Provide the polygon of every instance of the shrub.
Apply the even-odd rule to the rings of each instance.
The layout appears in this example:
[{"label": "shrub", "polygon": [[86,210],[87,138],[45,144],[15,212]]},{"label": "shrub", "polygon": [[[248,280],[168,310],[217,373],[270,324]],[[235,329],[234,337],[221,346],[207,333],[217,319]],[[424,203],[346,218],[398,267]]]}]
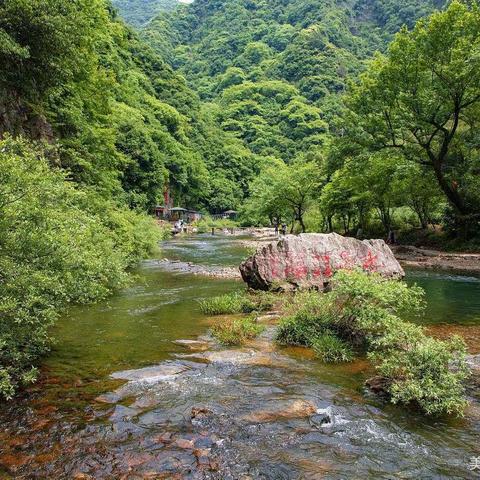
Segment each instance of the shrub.
[{"label": "shrub", "polygon": [[48,351],[50,342],[48,331],[62,309],[70,303],[87,303],[106,297],[114,290],[126,285],[129,279],[126,269],[148,253],[156,242],[157,230],[153,222],[146,217],[119,207],[91,191],[79,189],[67,180],[64,172],[50,168],[41,151],[22,140],[7,139],[0,142],[0,315],[0,397],[11,398],[18,387],[34,381],[36,376],[35,365],[40,356]]},{"label": "shrub", "polygon": [[320,295],[316,292],[309,292],[297,293],[293,298],[287,310],[290,315],[286,316],[281,322],[278,329],[276,338],[279,343],[287,345],[313,346],[313,341],[326,332],[332,332],[334,327],[334,322],[330,315],[334,313],[329,295]]},{"label": "shrub", "polygon": [[255,337],[261,333],[264,329],[264,326],[258,324],[254,315],[242,318],[227,318],[219,321],[211,328],[212,335],[219,340],[222,344],[231,346],[244,344],[247,340]]},{"label": "shrub", "polygon": [[457,337],[445,342],[426,337],[419,342],[406,349],[393,350],[384,356],[377,354],[370,355],[379,363],[378,369],[381,375],[390,380],[389,391],[392,403],[416,404],[429,415],[447,413],[461,415],[468,402],[464,399],[464,381],[468,371],[465,361],[465,346],[462,340]]},{"label": "shrub", "polygon": [[290,314],[281,322],[276,339],[283,344],[305,345],[313,348],[318,356],[326,362],[351,361],[354,349],[366,351],[385,381],[387,391],[393,403],[415,404],[427,414],[462,413],[466,403],[463,384],[467,374],[464,342],[458,338],[445,342],[427,337],[421,327],[402,320],[401,316],[406,315],[410,317],[421,312],[424,306],[423,291],[417,287],[408,287],[405,283],[385,280],[381,276],[357,271],[340,271],[333,277],[331,292],[323,294],[312,292],[299,294],[293,302]]}]

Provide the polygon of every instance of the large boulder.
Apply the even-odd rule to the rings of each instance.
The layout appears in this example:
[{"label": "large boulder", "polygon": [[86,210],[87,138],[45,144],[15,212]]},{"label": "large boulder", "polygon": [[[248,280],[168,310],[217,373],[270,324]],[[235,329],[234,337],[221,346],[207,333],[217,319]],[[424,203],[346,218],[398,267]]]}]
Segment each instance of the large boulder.
[{"label": "large boulder", "polygon": [[359,268],[369,272],[377,272],[386,278],[399,279],[404,277],[404,271],[389,248],[383,240],[366,240],[362,241],[334,234],[302,234],[298,236],[290,235],[259,248],[256,253],[241,264],[240,269],[243,279],[251,288],[259,290],[284,290],[317,288],[322,290],[327,286],[332,276],[337,270]]}]

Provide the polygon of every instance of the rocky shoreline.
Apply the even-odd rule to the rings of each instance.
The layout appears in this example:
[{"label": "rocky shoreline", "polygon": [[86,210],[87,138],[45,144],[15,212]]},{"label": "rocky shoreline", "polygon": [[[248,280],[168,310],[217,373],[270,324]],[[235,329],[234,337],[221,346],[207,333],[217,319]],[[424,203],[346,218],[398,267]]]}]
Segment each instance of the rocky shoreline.
[{"label": "rocky shoreline", "polygon": [[195,264],[191,262],[186,262],[175,260],[170,260],[166,258],[158,261],[164,270],[175,273],[183,273],[217,278],[232,279],[236,279],[241,280],[241,276],[238,268],[232,267],[211,266]]},{"label": "rocky shoreline", "polygon": [[480,254],[464,253],[450,253],[433,250],[424,249],[411,246],[391,246],[393,253],[403,267],[448,271],[459,273],[467,273],[476,275],[480,275]]}]

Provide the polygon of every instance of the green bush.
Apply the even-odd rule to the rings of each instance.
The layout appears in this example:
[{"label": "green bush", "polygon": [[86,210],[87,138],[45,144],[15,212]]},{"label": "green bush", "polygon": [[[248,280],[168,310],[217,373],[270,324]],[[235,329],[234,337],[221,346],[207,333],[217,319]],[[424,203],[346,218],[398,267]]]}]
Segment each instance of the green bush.
[{"label": "green bush", "polygon": [[370,356],[379,363],[378,369],[381,375],[390,380],[389,392],[393,403],[416,404],[429,415],[448,413],[461,414],[467,403],[464,397],[464,381],[469,372],[464,359],[466,353],[463,340],[456,336],[448,341],[439,341],[425,336],[418,342],[405,349],[393,350],[383,354],[375,353]]},{"label": "green bush", "polygon": [[423,292],[419,287],[409,287],[403,282],[385,280],[381,276],[357,271],[340,271],[333,277],[331,292],[323,294],[310,292],[297,295],[292,304],[290,313],[280,324],[276,339],[281,343],[311,346],[320,358],[327,362],[350,361],[353,357],[353,351],[366,352],[384,379],[392,403],[414,404],[428,414],[452,413],[461,415],[466,404],[463,385],[467,374],[465,359],[466,348],[462,340],[455,338],[447,342],[428,338],[421,327],[405,321],[400,317],[407,315],[411,317],[424,309]]},{"label": "green bush", "polygon": [[247,340],[255,337],[261,333],[264,329],[264,326],[258,324],[254,315],[242,318],[227,318],[219,321],[211,328],[212,335],[223,344],[231,346],[238,345],[243,345]]},{"label": "green bush", "polygon": [[113,291],[126,285],[129,279],[126,269],[148,253],[156,243],[158,230],[153,222],[146,217],[122,208],[90,191],[77,188],[67,180],[64,172],[50,168],[41,151],[22,140],[7,139],[0,142],[0,274],[2,285],[0,293],[0,397],[11,398],[19,386],[32,382],[36,376],[35,364],[40,356],[48,351],[50,342],[48,331],[63,307],[71,303],[86,303],[104,298]]},{"label": "green bush", "polygon": [[277,332],[277,341],[282,344],[288,345],[313,346],[313,341],[327,331],[333,331],[334,321],[330,316],[334,312],[328,295],[320,295],[316,292],[304,292],[295,294],[287,310],[290,314],[282,319]]}]

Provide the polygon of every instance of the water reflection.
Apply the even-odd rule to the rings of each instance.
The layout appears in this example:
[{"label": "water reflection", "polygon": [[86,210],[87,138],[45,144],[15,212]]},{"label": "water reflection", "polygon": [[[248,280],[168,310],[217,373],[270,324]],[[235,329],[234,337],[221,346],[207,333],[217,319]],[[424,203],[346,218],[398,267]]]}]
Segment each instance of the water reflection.
[{"label": "water reflection", "polygon": [[428,307],[422,322],[426,324],[439,323],[443,323],[467,325],[480,325],[480,278],[428,271],[411,270],[407,272],[407,282],[411,284],[415,283],[420,286],[425,290]]}]

